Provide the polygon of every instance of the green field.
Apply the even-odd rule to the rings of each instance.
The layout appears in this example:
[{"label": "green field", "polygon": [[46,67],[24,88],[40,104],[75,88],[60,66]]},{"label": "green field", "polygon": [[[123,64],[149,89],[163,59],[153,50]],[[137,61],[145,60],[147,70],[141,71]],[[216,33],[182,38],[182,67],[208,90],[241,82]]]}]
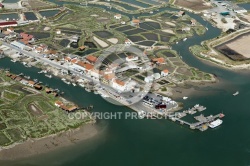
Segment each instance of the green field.
[{"label": "green field", "polygon": [[[12,85],[6,86],[0,86],[0,90],[2,93],[0,112],[0,146],[6,146],[12,144],[16,142],[21,142],[25,140],[30,137],[33,138],[38,138],[57,133],[61,131],[65,131],[71,128],[76,128],[85,123],[92,121],[89,116],[85,119],[79,120],[70,120],[66,112],[60,109],[54,105],[54,102],[59,99],[55,97],[51,94],[47,94],[43,91],[39,91],[35,94],[29,93],[25,93],[24,91],[20,91],[20,87],[24,86],[16,82],[12,81]],[[4,74],[1,70],[0,75],[4,76],[6,81],[10,82],[9,78],[5,77],[5,72]],[[31,88],[30,86],[25,88]]]}]

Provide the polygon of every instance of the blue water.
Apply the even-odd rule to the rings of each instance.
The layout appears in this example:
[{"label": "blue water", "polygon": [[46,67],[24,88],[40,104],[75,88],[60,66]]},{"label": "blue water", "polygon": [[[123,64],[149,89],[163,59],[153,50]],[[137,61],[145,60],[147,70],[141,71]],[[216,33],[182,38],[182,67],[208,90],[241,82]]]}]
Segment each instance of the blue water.
[{"label": "blue water", "polygon": [[26,12],[24,13],[27,20],[37,20],[37,19],[36,15],[32,12]]},{"label": "blue water", "polygon": [[18,0],[5,0],[2,2],[7,3],[16,3],[20,1]]},{"label": "blue water", "polygon": [[39,11],[39,12],[42,16],[49,17],[55,16],[59,11],[60,10],[48,10],[44,11]]},{"label": "blue water", "polygon": [[0,19],[6,20],[8,17],[10,21],[11,20],[15,19],[15,20],[19,19],[19,17],[17,13],[10,13],[8,14],[0,14]]},{"label": "blue water", "polygon": [[247,10],[250,10],[250,3],[246,3],[244,4],[239,4],[238,6],[242,7]]}]

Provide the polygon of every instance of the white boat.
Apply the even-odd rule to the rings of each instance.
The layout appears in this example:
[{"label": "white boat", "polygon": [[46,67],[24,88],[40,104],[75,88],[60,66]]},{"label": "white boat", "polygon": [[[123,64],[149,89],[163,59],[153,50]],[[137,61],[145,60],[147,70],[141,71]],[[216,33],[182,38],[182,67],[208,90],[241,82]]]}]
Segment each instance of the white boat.
[{"label": "white boat", "polygon": [[71,84],[74,86],[76,86],[76,84],[74,83]]},{"label": "white boat", "polygon": [[69,85],[72,84],[68,81],[65,81],[63,82]]},{"label": "white boat", "polygon": [[183,41],[186,41],[187,39],[188,38],[184,38]]},{"label": "white boat", "polygon": [[100,93],[101,97],[106,98],[110,97],[108,95],[104,93]]},{"label": "white boat", "polygon": [[211,128],[215,128],[221,125],[223,121],[220,119],[218,119],[214,121],[210,123],[209,124],[210,129]]},{"label": "white boat", "polygon": [[16,61],[17,60],[13,59],[10,61],[15,63]]},{"label": "white boat", "polygon": [[146,112],[142,110],[138,111],[138,118],[141,119],[145,118],[146,114]]},{"label": "white boat", "polygon": [[178,42],[175,43],[178,44]]},{"label": "white boat", "polygon": [[86,86],[82,83],[80,83],[79,86],[84,88]]},{"label": "white boat", "polygon": [[239,93],[239,91],[238,91],[234,93],[233,96],[237,96]]},{"label": "white boat", "polygon": [[91,89],[87,88],[84,89],[86,90],[84,91],[91,92]]},{"label": "white boat", "polygon": [[52,78],[52,75],[45,74],[46,77],[51,78]]},{"label": "white boat", "polygon": [[60,79],[63,81],[66,81],[66,79],[64,78]]},{"label": "white boat", "polygon": [[206,29],[207,30],[208,30],[207,26]]},{"label": "white boat", "polygon": [[153,11],[148,12],[151,14],[153,14]]},{"label": "white boat", "polygon": [[184,96],[183,98],[184,100],[188,99],[188,97]]},{"label": "white boat", "polygon": [[25,77],[23,78],[30,79],[30,76],[23,76]]}]

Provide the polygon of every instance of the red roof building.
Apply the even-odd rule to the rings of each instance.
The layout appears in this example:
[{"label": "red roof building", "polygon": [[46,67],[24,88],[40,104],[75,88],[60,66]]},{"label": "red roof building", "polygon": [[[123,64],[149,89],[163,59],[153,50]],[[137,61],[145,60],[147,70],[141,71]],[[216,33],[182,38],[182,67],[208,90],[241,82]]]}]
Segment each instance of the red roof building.
[{"label": "red roof building", "polygon": [[11,27],[16,26],[17,26],[17,22],[15,21],[3,21],[5,22],[0,22],[0,27],[8,27],[13,26]]},{"label": "red roof building", "polygon": [[23,32],[21,33],[20,34],[24,40],[28,40],[26,41],[30,40],[35,36],[27,34]]},{"label": "red roof building", "polygon": [[94,55],[90,55],[86,57],[86,61],[87,60],[92,63],[95,63],[97,61],[97,57],[93,56]]}]

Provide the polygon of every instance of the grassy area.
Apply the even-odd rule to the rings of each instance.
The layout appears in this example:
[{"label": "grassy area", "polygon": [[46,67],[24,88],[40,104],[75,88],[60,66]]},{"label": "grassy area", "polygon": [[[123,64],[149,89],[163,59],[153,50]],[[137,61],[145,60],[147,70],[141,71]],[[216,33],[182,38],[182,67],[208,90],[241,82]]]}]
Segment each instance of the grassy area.
[{"label": "grassy area", "polygon": [[4,146],[8,145],[11,141],[9,139],[5,134],[5,133],[0,131],[0,146]]},{"label": "grassy area", "polygon": [[[8,99],[15,100],[15,102],[10,102],[3,98],[4,103],[0,106],[0,146],[8,145],[18,141],[23,141],[30,137],[34,138],[38,138],[57,133],[61,131],[65,131],[71,128],[76,128],[91,120],[89,116],[81,120],[70,120],[65,112],[54,105],[54,102],[59,99],[51,95],[46,94],[45,91],[41,91],[36,94],[26,94],[20,91],[17,94],[17,87],[20,88],[21,84],[11,81],[12,85],[1,87],[0,85],[0,91],[5,92],[4,97]],[[5,78],[5,73],[0,72],[0,76],[4,77],[6,81],[10,82],[10,78],[6,77]],[[30,86],[25,88],[31,88]]]},{"label": "grassy area", "polygon": [[18,94],[10,91],[5,90],[3,93],[3,97],[8,100],[12,100],[11,101],[15,100],[20,96]]}]

